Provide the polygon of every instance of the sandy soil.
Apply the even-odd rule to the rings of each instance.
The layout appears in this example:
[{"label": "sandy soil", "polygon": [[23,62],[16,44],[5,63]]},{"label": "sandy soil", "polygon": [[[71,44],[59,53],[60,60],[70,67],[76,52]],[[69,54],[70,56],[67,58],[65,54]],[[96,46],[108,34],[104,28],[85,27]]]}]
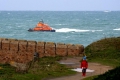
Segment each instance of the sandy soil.
[{"label": "sandy soil", "polygon": [[[82,76],[81,72],[78,72],[77,74],[69,76],[65,76],[57,78],[49,79],[45,79],[48,80],[82,80],[83,78],[95,75],[102,74],[111,69],[112,69],[112,67],[99,64],[100,63],[88,63],[88,69],[95,70],[94,72],[87,72],[85,77]],[[79,61],[83,58],[81,57],[75,57],[71,58],[65,58],[58,62],[63,63],[68,63],[64,65],[67,65],[68,67],[75,68],[79,68],[80,66],[80,62]]]}]

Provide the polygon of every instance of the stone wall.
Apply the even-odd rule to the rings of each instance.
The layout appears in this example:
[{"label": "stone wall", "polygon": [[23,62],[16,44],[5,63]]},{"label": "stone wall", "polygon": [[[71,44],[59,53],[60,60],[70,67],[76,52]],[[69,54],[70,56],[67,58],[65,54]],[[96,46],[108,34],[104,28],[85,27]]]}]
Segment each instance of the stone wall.
[{"label": "stone wall", "polygon": [[32,60],[35,52],[39,53],[39,57],[41,58],[47,56],[53,56],[51,57],[60,56],[78,56],[84,52],[84,46],[79,44],[73,45],[75,44],[66,44],[62,43],[46,42],[34,41],[24,40],[10,39],[4,38],[0,38],[0,63],[9,63],[10,61],[14,61],[22,63],[26,63]]}]

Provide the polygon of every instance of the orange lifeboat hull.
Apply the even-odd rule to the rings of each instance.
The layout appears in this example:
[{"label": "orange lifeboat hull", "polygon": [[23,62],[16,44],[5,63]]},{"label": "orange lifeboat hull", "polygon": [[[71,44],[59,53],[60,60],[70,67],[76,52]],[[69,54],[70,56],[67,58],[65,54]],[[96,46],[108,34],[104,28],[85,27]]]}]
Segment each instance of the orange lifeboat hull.
[{"label": "orange lifeboat hull", "polygon": [[51,28],[51,27],[46,24],[42,23],[44,22],[40,22],[35,26],[37,27],[31,28],[27,31],[33,32],[34,31],[48,32],[55,32],[55,30]]}]

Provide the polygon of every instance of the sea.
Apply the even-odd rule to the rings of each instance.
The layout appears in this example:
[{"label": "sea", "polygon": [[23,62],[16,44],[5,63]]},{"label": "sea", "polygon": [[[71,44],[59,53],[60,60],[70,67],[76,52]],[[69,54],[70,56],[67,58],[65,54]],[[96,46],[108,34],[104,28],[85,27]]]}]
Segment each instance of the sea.
[{"label": "sea", "polygon": [[[61,43],[70,44],[80,44],[86,47],[92,43],[96,41],[100,40],[104,38],[115,37],[120,37],[120,11],[0,11],[0,38],[8,38],[24,40],[40,41],[49,42]],[[28,29],[30,28],[34,28],[39,21],[40,21],[43,20],[45,24],[47,24],[51,27],[57,31],[55,32],[29,32]]]}]

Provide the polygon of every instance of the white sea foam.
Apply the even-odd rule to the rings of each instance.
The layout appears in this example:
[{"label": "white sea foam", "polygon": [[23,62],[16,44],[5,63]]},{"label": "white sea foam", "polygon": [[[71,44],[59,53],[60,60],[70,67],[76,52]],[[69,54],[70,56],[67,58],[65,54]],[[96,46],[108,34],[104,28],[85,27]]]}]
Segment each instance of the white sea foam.
[{"label": "white sea foam", "polygon": [[120,28],[116,28],[118,29],[112,29],[115,30],[120,30]]},{"label": "white sea foam", "polygon": [[104,31],[102,30],[90,30],[93,32],[100,31]]},{"label": "white sea foam", "polygon": [[56,29],[56,32],[86,32],[90,30],[86,30],[74,29],[66,28],[62,28],[60,29]]},{"label": "white sea foam", "polygon": [[9,14],[11,13],[6,13]]},{"label": "white sea foam", "polygon": [[60,29],[55,29],[57,33],[58,32],[91,32],[89,31],[93,32],[98,31],[103,31],[101,30],[86,30],[78,29],[66,28],[62,28]]},{"label": "white sea foam", "polygon": [[53,24],[56,25],[68,25],[66,24]]},{"label": "white sea foam", "polygon": [[112,12],[110,10],[106,10],[103,12]]}]

